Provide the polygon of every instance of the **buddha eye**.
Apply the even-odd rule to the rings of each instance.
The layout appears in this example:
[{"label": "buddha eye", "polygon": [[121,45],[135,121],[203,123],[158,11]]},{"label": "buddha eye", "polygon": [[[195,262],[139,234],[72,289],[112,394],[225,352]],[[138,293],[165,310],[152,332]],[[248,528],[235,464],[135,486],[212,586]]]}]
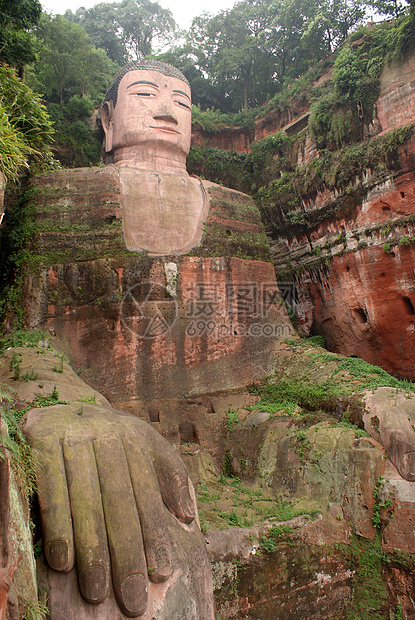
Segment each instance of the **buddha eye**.
[{"label": "buddha eye", "polygon": [[190,111],[191,109],[191,107],[183,102],[176,100],[175,99],[175,103],[179,104],[178,105],[187,109]]},{"label": "buddha eye", "polygon": [[132,93],[133,95],[141,97],[154,97],[155,95],[155,93],[145,92],[139,92],[135,93]]}]

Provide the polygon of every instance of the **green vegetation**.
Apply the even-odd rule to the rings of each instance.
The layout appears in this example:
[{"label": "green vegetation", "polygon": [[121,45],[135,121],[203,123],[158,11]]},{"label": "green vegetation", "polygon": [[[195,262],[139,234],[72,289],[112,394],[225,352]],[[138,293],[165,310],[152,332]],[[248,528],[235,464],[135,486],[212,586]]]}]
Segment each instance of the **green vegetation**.
[{"label": "green vegetation", "polygon": [[355,576],[353,581],[354,589],[353,597],[347,611],[347,620],[383,620],[387,617],[387,595],[386,586],[382,576],[383,567],[391,561],[381,546],[381,538],[378,533],[371,541],[353,534],[351,545],[335,545],[336,550],[341,550],[355,571]]},{"label": "green vegetation", "polygon": [[247,520],[246,518],[242,518],[234,509],[229,512],[219,512],[219,516],[226,521],[229,527],[248,527],[252,525],[252,521]]},{"label": "green vegetation", "polygon": [[228,527],[249,527],[267,520],[271,521],[286,522],[300,515],[312,521],[321,511],[313,509],[296,509],[294,504],[281,498],[275,498],[270,490],[259,487],[248,482],[243,482],[240,477],[230,476],[225,473],[216,481],[212,481],[197,485],[196,489],[199,506],[199,514],[202,516],[205,530],[212,529],[222,529]]},{"label": "green vegetation", "polygon": [[287,502],[282,499],[277,499],[277,500],[262,507],[256,507],[257,514],[261,515],[264,520],[267,519],[280,522],[287,521],[299,516],[303,516],[309,520],[313,520],[322,511],[318,510],[301,510],[295,509],[293,504],[291,502]]},{"label": "green vegetation", "polygon": [[303,463],[309,453],[311,447],[311,443],[307,437],[305,430],[300,429],[295,432],[296,446],[295,444],[294,449],[298,454]]},{"label": "green vegetation", "polygon": [[246,189],[246,184],[243,179],[246,178],[245,167],[247,156],[243,153],[206,146],[207,147],[191,147],[189,155],[187,159],[187,166],[188,172],[220,184],[237,189]]},{"label": "green vegetation", "polygon": [[[325,411],[334,411],[338,398],[343,397],[348,398],[357,393],[386,386],[407,392],[415,392],[415,384],[394,378],[381,368],[370,364],[358,358],[346,357],[328,352],[320,347],[313,346],[312,339],[302,340],[287,339],[287,343],[291,346],[294,352],[298,351],[302,361],[300,365],[296,367],[296,357],[292,358],[286,369],[278,377],[272,376],[264,379],[259,386],[251,388],[252,392],[261,396],[261,400],[255,405],[254,409],[274,413],[279,412],[288,415],[298,415],[300,408],[305,411],[315,411],[321,409]],[[323,375],[319,375],[319,368],[323,365],[327,369]],[[310,346],[308,351],[303,350],[305,346]]]},{"label": "green vegetation", "polygon": [[5,451],[9,454],[13,468],[24,491],[28,501],[29,501],[36,489],[36,479],[35,468],[30,447],[25,438],[22,432],[19,422],[22,416],[28,409],[18,411],[6,405],[1,405],[0,414],[6,425],[8,433],[8,436],[3,435],[0,439],[0,459],[4,459]]},{"label": "green vegetation", "polygon": [[224,113],[214,108],[204,110],[198,105],[192,105],[192,124],[200,126],[206,132],[214,134],[218,133],[225,129],[232,128],[236,128],[244,130],[252,134],[254,130],[254,123],[256,110],[243,111],[236,113]]},{"label": "green vegetation", "polygon": [[55,385],[52,392],[46,395],[40,394],[36,394],[33,400],[24,407],[17,407],[13,402],[13,392],[6,388],[0,388],[0,415],[6,425],[8,435],[0,436],[0,459],[3,459],[6,451],[10,457],[12,465],[28,500],[28,502],[36,490],[36,480],[35,467],[31,449],[23,433],[20,425],[20,421],[24,414],[31,409],[37,407],[44,407],[59,404],[67,404],[67,402],[59,399],[59,395]]},{"label": "green vegetation", "polygon": [[235,430],[235,426],[238,424],[239,420],[239,415],[238,411],[233,410],[229,409],[226,414],[227,422],[227,427],[230,432],[232,432]]},{"label": "green vegetation", "polygon": [[347,430],[352,430],[357,438],[362,437],[366,437],[370,435],[363,429],[359,428],[356,424],[352,423],[346,419],[342,419],[341,421],[337,422],[332,426],[334,426],[346,429]]},{"label": "green vegetation", "polygon": [[63,365],[65,359],[65,355],[63,354],[56,354],[55,357],[59,357],[60,361],[60,363],[56,365],[54,365],[53,370],[53,372],[59,373],[63,373],[64,368]]},{"label": "green vegetation", "polygon": [[35,37],[31,31],[38,22],[40,18],[42,9],[41,4],[38,0],[1,0],[0,5],[0,60],[14,66],[21,68],[26,64],[36,59],[36,41]]},{"label": "green vegetation", "polygon": [[279,525],[273,525],[270,529],[265,535],[261,535],[260,540],[261,550],[267,553],[273,553],[281,541],[281,538],[294,531],[292,527],[285,524]]},{"label": "green vegetation", "polygon": [[16,181],[22,170],[30,165],[34,173],[50,168],[52,164],[52,155],[49,147],[53,134],[52,124],[41,101],[40,97],[18,79],[13,70],[0,64],[0,170],[10,181]]},{"label": "green vegetation", "polygon": [[12,332],[4,337],[0,338],[0,355],[2,355],[7,348],[25,347],[34,348],[38,347],[40,342],[46,347],[49,339],[49,342],[51,338],[49,333],[38,329],[31,330],[24,328]]},{"label": "green vegetation", "polygon": [[373,525],[376,529],[380,531],[382,527],[382,523],[381,519],[380,512],[382,508],[391,508],[393,504],[392,497],[384,497],[385,493],[384,491],[385,484],[389,481],[380,476],[377,482],[373,494],[374,501],[373,510],[373,514],[372,521]]},{"label": "green vegetation", "polygon": [[24,614],[21,616],[21,620],[46,620],[49,613],[49,609],[46,604],[39,601],[33,603],[29,603],[26,607]]}]

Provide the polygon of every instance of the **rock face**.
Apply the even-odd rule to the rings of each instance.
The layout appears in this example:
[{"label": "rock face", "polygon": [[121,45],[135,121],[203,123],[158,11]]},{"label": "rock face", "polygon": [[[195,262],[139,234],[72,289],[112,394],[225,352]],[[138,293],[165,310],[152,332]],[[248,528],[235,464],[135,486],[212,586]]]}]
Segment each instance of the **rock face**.
[{"label": "rock face", "polygon": [[[386,620],[401,603],[409,618],[415,611],[413,603],[407,593],[411,592],[414,584],[412,525],[414,517],[414,483],[403,480],[387,460],[382,445],[368,437],[357,437],[354,431],[326,421],[318,423],[302,432],[292,420],[277,417],[273,420],[264,421],[253,430],[241,426],[228,437],[227,449],[235,459],[245,459],[248,464],[244,470],[242,488],[253,484],[256,476],[263,494],[273,492],[279,499],[279,507],[292,501],[296,512],[306,514],[318,509],[321,513],[308,519],[300,516],[285,520],[277,517],[259,526],[208,531],[206,536],[213,569],[215,592],[220,618],[282,619],[297,612],[306,619],[365,618],[366,605],[370,604],[372,614]],[[200,503],[203,514],[209,518],[215,511]],[[374,559],[383,555],[387,560],[387,569]],[[269,499],[266,504],[271,514],[272,504]],[[239,494],[235,497],[241,501],[246,495]],[[270,539],[274,544],[266,546]]]},{"label": "rock face", "polygon": [[383,132],[395,128],[415,122],[415,87],[414,83],[415,67],[415,56],[410,56],[403,62],[398,65],[397,64],[384,66],[381,77],[381,89],[379,98],[376,104],[377,110],[377,117]]},{"label": "rock face", "polygon": [[249,148],[252,138],[250,132],[241,131],[240,129],[233,129],[223,130],[219,133],[213,133],[205,131],[197,124],[192,125],[192,146],[204,147],[208,142],[210,146],[226,150],[234,150],[238,152],[246,152]]},{"label": "rock face", "polygon": [[[415,612],[411,598],[414,579],[412,522],[415,514],[414,483],[399,474],[393,462],[401,469],[408,462],[415,432],[408,422],[415,417],[415,397],[406,390],[387,387],[362,391],[367,377],[358,374],[358,363],[304,343],[286,345],[285,357],[280,353],[279,372],[267,382],[269,393],[280,385],[303,386],[302,394],[321,394],[314,403],[315,411],[306,413],[299,405],[291,415],[284,412],[283,398],[275,399],[281,409],[272,415],[261,409],[261,401],[255,405],[254,414],[239,406],[239,421],[229,425],[229,415],[221,433],[216,432],[214,446],[195,445],[184,449],[184,458],[199,493],[199,509],[213,566],[215,594],[220,618],[281,619],[299,613],[302,618],[330,619],[379,618],[388,620],[400,606],[409,619]],[[372,437],[344,420],[339,422],[342,412],[366,423]],[[223,479],[223,462],[226,471],[235,477]],[[239,527],[223,529],[228,521]],[[352,391],[365,396],[363,403]],[[402,419],[395,420],[400,410]]]},{"label": "rock face", "polygon": [[[316,333],[323,335],[330,349],[347,355],[354,355],[381,366],[393,374],[413,380],[415,376],[415,292],[413,276],[415,261],[414,249],[415,185],[415,135],[409,128],[392,148],[384,142],[384,164],[364,171],[363,175],[353,178],[346,189],[331,190],[321,187],[317,193],[303,202],[303,210],[298,212],[297,219],[307,217],[307,231],[296,225],[284,227],[270,224],[271,250],[279,282],[285,278],[296,282],[298,296],[295,304],[300,326],[305,334]],[[415,60],[413,56],[400,66],[385,67],[381,77],[381,90],[377,105],[376,125],[383,136],[391,136],[414,120],[413,111]]]},{"label": "rock face", "polygon": [[[413,280],[414,264],[414,228],[415,207],[414,190],[415,140],[413,130],[402,130],[415,122],[415,57],[413,53],[400,63],[385,64],[380,77],[380,93],[375,105],[376,113],[373,122],[361,128],[366,141],[357,146],[356,152],[346,150],[329,173],[335,176],[346,163],[346,152],[351,160],[362,158],[373,136],[390,139],[377,143],[381,158],[350,176],[346,183],[343,178],[334,188],[325,186],[322,178],[316,180],[317,189],[298,190],[296,177],[286,181],[295,187],[284,205],[284,198],[278,199],[274,212],[271,199],[263,209],[274,264],[279,282],[286,281],[297,289],[292,305],[304,334],[317,333],[323,335],[330,349],[347,355],[354,355],[381,366],[396,375],[415,379],[414,330],[415,289]],[[256,119],[253,141],[279,131],[294,137],[294,144],[288,157],[298,167],[300,183],[303,178],[301,171],[313,159],[316,168],[326,155],[319,153],[307,127],[310,110],[306,101],[290,101],[285,110],[276,110]],[[275,174],[275,184],[281,183],[283,197],[288,192],[283,182],[285,171],[283,167],[280,178]],[[333,75],[328,71],[320,78],[321,83],[330,79]],[[273,191],[271,182],[257,197]],[[218,134],[215,144],[221,144]],[[275,168],[279,158],[275,153]],[[400,132],[401,139],[393,140]]]},{"label": "rock face", "polygon": [[3,444],[8,432],[6,424],[1,417],[0,422],[0,484],[1,492],[0,515],[0,620],[13,620],[19,618],[30,608],[35,612],[37,604],[37,583],[32,546],[32,538],[29,526],[29,508],[20,483],[11,462],[10,455]]},{"label": "rock face", "polygon": [[126,250],[121,228],[120,186],[115,168],[76,170],[49,174],[36,180],[31,191],[32,198],[27,207],[35,219],[37,232],[32,240],[25,298],[28,321],[31,327],[42,326],[53,330],[67,345],[72,359],[90,383],[100,389],[114,406],[140,415],[165,427],[169,433],[178,434],[178,418],[183,419],[183,399],[216,391],[238,388],[269,372],[272,367],[274,349],[292,330],[275,278],[265,235],[257,209],[246,195],[205,182],[210,198],[210,206],[201,243],[185,256],[154,257]]},{"label": "rock face", "polygon": [[[300,324],[306,333],[311,330],[324,336],[330,349],[348,355],[354,355],[381,366],[394,374],[411,379],[415,377],[414,355],[415,339],[415,292],[413,280],[415,257],[412,242],[415,207],[414,192],[415,136],[410,136],[398,150],[396,165],[397,170],[391,179],[374,178],[370,173],[357,189],[353,207],[336,216],[327,217],[304,236],[277,239],[271,246],[278,271],[290,256],[291,266],[301,272],[296,276],[299,295],[297,308]],[[316,220],[333,200],[332,196],[321,197],[320,205],[316,200],[312,208]],[[342,197],[338,196],[335,200],[338,204]]]}]

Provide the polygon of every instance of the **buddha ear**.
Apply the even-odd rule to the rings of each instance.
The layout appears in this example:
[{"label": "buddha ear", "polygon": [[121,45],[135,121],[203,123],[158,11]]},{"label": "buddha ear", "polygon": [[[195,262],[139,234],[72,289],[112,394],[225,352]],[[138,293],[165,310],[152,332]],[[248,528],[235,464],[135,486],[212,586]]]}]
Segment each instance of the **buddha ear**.
[{"label": "buddha ear", "polygon": [[113,104],[112,100],[104,103],[101,110],[101,122],[105,135],[105,151],[108,152],[112,151],[113,145]]}]

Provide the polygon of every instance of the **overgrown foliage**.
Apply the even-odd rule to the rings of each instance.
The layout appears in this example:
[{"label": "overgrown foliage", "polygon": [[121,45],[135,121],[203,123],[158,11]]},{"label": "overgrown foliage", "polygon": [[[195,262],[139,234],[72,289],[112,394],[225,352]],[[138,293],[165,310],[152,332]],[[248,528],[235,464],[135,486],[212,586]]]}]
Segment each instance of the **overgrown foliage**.
[{"label": "overgrown foliage", "polygon": [[189,155],[187,159],[187,169],[189,174],[193,174],[225,186],[240,190],[247,190],[247,179],[245,171],[246,158],[246,154],[228,150],[224,150],[209,146],[205,147],[191,147]]},{"label": "overgrown foliage", "polygon": [[17,410],[2,403],[0,413],[6,425],[8,434],[0,437],[0,459],[4,458],[6,451],[9,455],[14,469],[28,501],[29,501],[36,489],[36,479],[35,468],[30,447],[22,431],[19,423],[22,416],[28,409]]},{"label": "overgrown foliage", "polygon": [[28,502],[36,491],[36,478],[35,465],[31,448],[26,439],[21,428],[20,421],[24,414],[33,408],[44,407],[59,404],[67,404],[67,402],[60,399],[56,385],[50,394],[36,394],[33,400],[25,406],[17,406],[14,400],[14,395],[11,389],[6,386],[0,388],[0,414],[6,426],[7,434],[0,437],[0,459],[4,458],[6,451],[10,458],[20,483]]},{"label": "overgrown foliage", "polygon": [[[251,390],[262,398],[254,407],[271,413],[284,412],[288,415],[298,415],[301,411],[313,411],[321,409],[325,411],[334,411],[339,398],[352,396],[353,394],[386,386],[410,393],[415,391],[415,384],[397,379],[378,366],[374,366],[358,358],[346,357],[328,352],[318,346],[312,340],[286,340],[294,350],[309,345],[309,351],[306,357],[309,365],[305,368],[301,367],[296,373],[288,372],[276,377],[272,376],[264,379],[259,386],[255,387]],[[330,369],[327,376],[323,376],[317,379],[315,373],[323,363]]]},{"label": "overgrown foliage", "polygon": [[21,68],[26,64],[36,59],[36,40],[31,30],[38,22],[41,14],[41,3],[37,0],[0,0],[0,60],[12,66]]},{"label": "overgrown foliage", "polygon": [[371,541],[354,534],[350,545],[336,545],[336,550],[341,550],[355,571],[353,598],[346,614],[347,620],[354,620],[358,618],[362,620],[384,620],[389,617],[388,608],[388,598],[385,584],[382,573],[384,566],[390,562],[388,555],[382,550],[381,537],[378,533]]},{"label": "overgrown foliage", "polygon": [[260,541],[261,549],[267,553],[273,553],[277,547],[282,538],[288,534],[294,531],[292,527],[286,524],[282,524],[280,525],[273,525],[267,533],[267,534],[260,536]]},{"label": "overgrown foliage", "polygon": [[28,604],[20,620],[44,620],[48,617],[49,611],[48,606],[40,601],[36,601]]},{"label": "overgrown foliage", "polygon": [[52,123],[40,98],[27,86],[20,81],[12,69],[4,65],[0,65],[0,170],[8,179],[16,181],[23,167],[27,168],[29,164],[34,172],[38,172],[50,168],[52,164],[52,155],[49,146],[52,140],[53,134]]},{"label": "overgrown foliage", "polygon": [[2,355],[6,349],[11,348],[22,347],[35,348],[39,346],[39,342],[42,342],[44,346],[50,339],[50,335],[49,333],[39,329],[30,330],[26,328],[16,330],[5,336],[0,339],[0,355]]}]

